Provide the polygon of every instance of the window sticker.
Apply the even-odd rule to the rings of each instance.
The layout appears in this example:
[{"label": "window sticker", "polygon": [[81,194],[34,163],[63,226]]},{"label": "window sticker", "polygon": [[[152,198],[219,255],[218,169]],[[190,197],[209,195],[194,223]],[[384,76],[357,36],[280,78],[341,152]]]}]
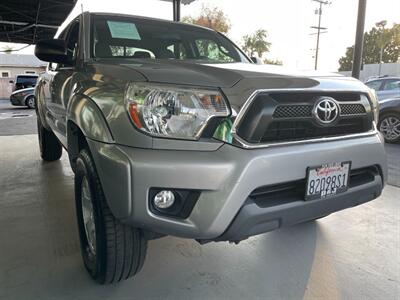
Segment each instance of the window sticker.
[{"label": "window sticker", "polygon": [[130,39],[133,40],[141,40],[141,38],[137,29],[134,23],[128,22],[111,21],[107,21],[107,24],[111,33],[112,38]]}]

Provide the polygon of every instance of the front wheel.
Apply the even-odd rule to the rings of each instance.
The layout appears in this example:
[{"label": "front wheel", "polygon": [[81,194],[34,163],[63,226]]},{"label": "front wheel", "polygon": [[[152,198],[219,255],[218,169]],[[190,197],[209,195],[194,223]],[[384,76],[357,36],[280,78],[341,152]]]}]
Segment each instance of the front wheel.
[{"label": "front wheel", "polygon": [[80,152],[76,162],[75,185],[75,194],[77,215],[81,249],[83,260],[86,268],[92,278],[101,284],[109,284],[121,281],[133,276],[140,271],[143,265],[147,249],[147,242],[141,229],[133,228],[123,224],[119,220],[114,217],[107,204],[95,167],[94,163],[89,152],[85,149]]},{"label": "front wheel", "polygon": [[396,113],[392,112],[394,113],[387,113],[381,116],[378,127],[380,132],[382,133],[387,143],[396,143],[400,142],[400,113]]},{"label": "front wheel", "polygon": [[25,102],[25,104],[28,108],[33,109],[35,109],[35,97],[33,96],[31,96],[27,98]]}]

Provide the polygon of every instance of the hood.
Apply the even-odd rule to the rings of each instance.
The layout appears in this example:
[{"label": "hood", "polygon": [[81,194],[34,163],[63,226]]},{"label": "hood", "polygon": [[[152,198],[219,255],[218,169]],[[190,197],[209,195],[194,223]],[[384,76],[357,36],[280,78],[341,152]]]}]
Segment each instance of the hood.
[{"label": "hood", "polygon": [[34,87],[30,87],[30,88],[19,89],[13,92],[12,95],[20,93],[25,93],[23,92],[27,93],[31,92],[34,93],[34,89],[35,89]]},{"label": "hood", "polygon": [[177,85],[184,85],[215,88],[220,88],[228,98],[231,104],[240,107],[251,94],[257,90],[266,90],[277,89],[282,90],[293,89],[349,91],[368,93],[368,87],[356,79],[336,74],[316,72],[302,72],[290,70],[280,66],[264,65],[259,65],[247,63],[203,64],[187,61],[170,60],[128,59],[101,59],[95,63],[93,72],[108,77],[110,81],[118,78],[124,85],[128,81],[145,81]]},{"label": "hood", "polygon": [[187,60],[183,61],[175,60],[159,60],[137,59],[102,59],[97,62],[103,65],[116,65],[139,73],[148,81],[152,82],[176,84],[203,86],[226,88],[232,87],[244,79],[254,79],[258,80],[262,79],[281,78],[304,78],[306,79],[327,77],[332,78],[345,78],[340,75],[329,73],[303,72],[295,71],[278,66],[266,65],[258,65],[247,63],[205,64],[191,62]]}]

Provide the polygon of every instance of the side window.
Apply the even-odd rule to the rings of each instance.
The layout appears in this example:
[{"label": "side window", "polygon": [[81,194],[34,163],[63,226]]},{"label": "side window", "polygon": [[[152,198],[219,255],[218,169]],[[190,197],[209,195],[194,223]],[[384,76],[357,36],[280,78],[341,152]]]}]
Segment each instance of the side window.
[{"label": "side window", "polygon": [[228,50],[214,42],[214,41],[206,39],[199,39],[194,41],[197,49],[199,53],[199,59],[219,60],[217,61],[233,62],[235,61],[229,54]]},{"label": "side window", "polygon": [[166,49],[170,51],[170,52],[174,54],[175,58],[180,59],[187,59],[188,57],[187,52],[183,44],[181,43],[175,43],[170,45],[169,45]]},{"label": "side window", "polygon": [[[76,59],[77,53],[78,44],[79,36],[79,22],[80,21],[76,20],[71,24],[70,24],[66,31],[61,34],[60,37],[66,41],[67,50],[67,54],[70,61],[74,61]],[[62,65],[59,65],[55,67],[62,67]]]},{"label": "side window", "polygon": [[145,58],[155,58],[155,57],[154,53],[146,49],[139,48],[135,47],[125,46],[118,46],[110,45],[109,47],[111,51],[111,55],[114,57],[115,56],[124,57]]},{"label": "side window", "polygon": [[391,90],[395,90],[400,89],[400,80],[387,80],[383,89],[384,90],[386,91]]},{"label": "side window", "polygon": [[380,87],[381,87],[382,81],[377,81],[379,80],[375,81],[367,82],[366,84],[368,87],[377,91],[379,91]]}]

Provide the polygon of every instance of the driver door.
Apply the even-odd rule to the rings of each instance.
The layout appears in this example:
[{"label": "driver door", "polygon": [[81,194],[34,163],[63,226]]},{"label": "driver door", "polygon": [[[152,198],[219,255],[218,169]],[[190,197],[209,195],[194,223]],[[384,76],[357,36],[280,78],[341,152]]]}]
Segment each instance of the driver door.
[{"label": "driver door", "polygon": [[70,25],[66,34],[67,53],[72,64],[58,64],[51,72],[51,77],[49,81],[49,96],[47,99],[47,105],[50,115],[50,120],[49,124],[60,141],[66,148],[67,144],[66,136],[67,130],[67,121],[66,119],[68,102],[72,94],[72,78],[75,71],[75,64],[79,38],[79,19],[75,19]]}]

